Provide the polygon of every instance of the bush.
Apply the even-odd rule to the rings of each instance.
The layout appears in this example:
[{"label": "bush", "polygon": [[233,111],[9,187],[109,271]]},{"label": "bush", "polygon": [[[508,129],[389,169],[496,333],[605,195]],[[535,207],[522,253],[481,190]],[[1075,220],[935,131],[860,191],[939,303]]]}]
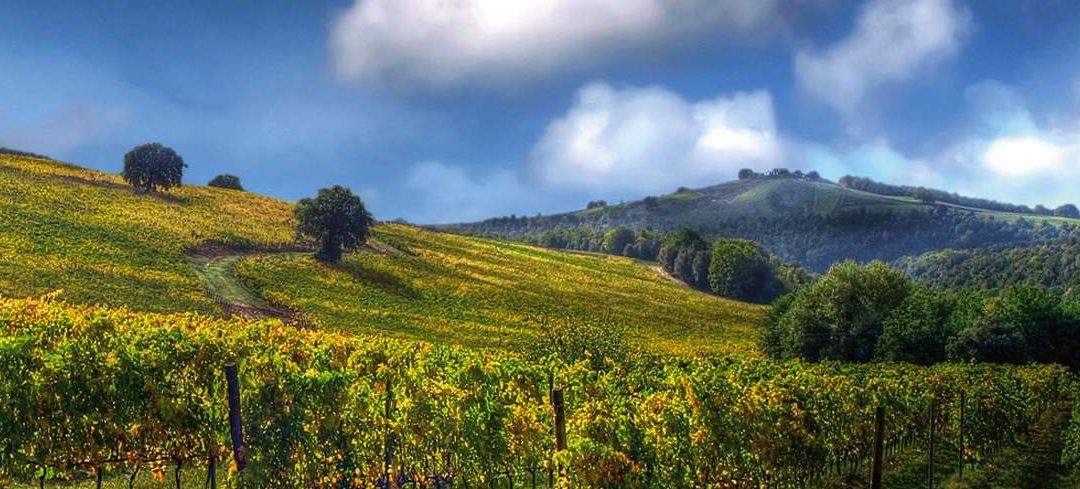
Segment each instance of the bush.
[{"label": "bush", "polygon": [[141,145],[134,148],[124,156],[124,168],[122,174],[124,180],[135,187],[137,192],[153,192],[159,187],[165,190],[180,186],[183,170],[187,166],[179,155],[172,149],[155,142]]},{"label": "bush", "polygon": [[220,174],[209,181],[208,186],[213,187],[237,190],[242,191],[244,190],[240,182],[239,177],[229,174]]},{"label": "bush", "polygon": [[627,247],[633,244],[635,240],[635,235],[633,231],[624,227],[620,227],[610,230],[605,235],[602,244],[602,248],[605,253],[616,255],[626,255]]}]

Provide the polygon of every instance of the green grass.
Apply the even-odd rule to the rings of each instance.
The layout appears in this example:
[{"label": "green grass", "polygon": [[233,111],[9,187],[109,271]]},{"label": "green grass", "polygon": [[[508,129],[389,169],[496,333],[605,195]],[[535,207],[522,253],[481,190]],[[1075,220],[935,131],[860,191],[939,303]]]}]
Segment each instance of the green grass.
[{"label": "green grass", "polygon": [[348,255],[340,265],[323,265],[306,256],[277,256],[244,258],[236,269],[245,282],[272,302],[305,312],[327,327],[360,333],[385,332],[397,337],[462,344],[467,346],[518,349],[534,341],[540,329],[561,322],[584,322],[626,331],[632,343],[649,349],[680,354],[721,352],[751,354],[766,308],[695,292],[661,277],[656,271],[628,258],[564,253],[535,247],[432,232],[404,226],[378,226],[376,233],[381,241],[401,251],[387,254],[360,253]]}]

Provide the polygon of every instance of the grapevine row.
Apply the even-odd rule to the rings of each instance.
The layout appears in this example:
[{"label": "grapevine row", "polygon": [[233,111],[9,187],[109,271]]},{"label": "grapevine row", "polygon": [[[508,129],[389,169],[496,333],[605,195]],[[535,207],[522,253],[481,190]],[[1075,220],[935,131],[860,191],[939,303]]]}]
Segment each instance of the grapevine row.
[{"label": "grapevine row", "polygon": [[[932,401],[942,446],[956,446],[960,392],[965,394],[964,434],[967,459],[975,463],[1025,430],[1063,392],[1068,381],[1066,371],[1054,366],[947,365],[943,366],[806,364],[720,358],[639,361],[629,365],[611,363],[608,369],[528,361],[515,355],[396,340],[300,330],[274,322],[229,322],[196,315],[161,315],[68,305],[48,300],[0,300],[0,427],[0,482],[48,477],[68,478],[93,468],[127,471],[231,458],[222,367],[232,361],[239,365],[248,465],[242,478],[256,486],[293,487],[330,486],[369,487],[391,478],[476,486],[511,477],[524,481],[551,467],[568,487],[791,487],[864,468],[869,457],[877,405],[888,409],[887,450],[893,454],[925,436]],[[566,391],[567,449],[556,453],[549,393],[552,385]],[[222,476],[239,481],[233,470]]]}]

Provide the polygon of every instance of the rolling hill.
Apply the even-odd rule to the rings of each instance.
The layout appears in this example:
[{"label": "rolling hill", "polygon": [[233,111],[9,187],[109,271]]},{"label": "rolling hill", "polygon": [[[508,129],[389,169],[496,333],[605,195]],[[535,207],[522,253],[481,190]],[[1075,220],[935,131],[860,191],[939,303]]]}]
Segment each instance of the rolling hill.
[{"label": "rolling hill", "polygon": [[957,202],[936,201],[927,202],[912,195],[889,195],[860,190],[827,181],[802,178],[762,178],[742,179],[699,189],[683,189],[668,195],[554,215],[531,217],[512,216],[436,227],[443,230],[468,234],[519,239],[538,236],[549,231],[570,229],[603,230],[620,227],[666,231],[687,227],[710,236],[741,237],[757,241],[783,260],[800,264],[816,271],[823,271],[834,262],[851,258],[859,261],[886,260],[952,247],[959,248],[1006,244],[1020,245],[1043,242],[1059,237],[1061,225],[1078,225],[1077,219],[1012,212],[960,204],[975,200],[958,197]]},{"label": "rolling hill", "polygon": [[[123,306],[139,311],[221,313],[206,291],[236,296],[248,293],[278,306],[292,307],[323,327],[346,332],[377,333],[412,339],[443,341],[479,347],[519,348],[530,344],[542,328],[573,322],[626,331],[631,343],[665,352],[750,352],[765,309],[698,293],[666,279],[647,265],[629,259],[562,252],[449,235],[397,225],[377,225],[374,238],[379,250],[353,254],[336,267],[320,264],[294,248],[291,204],[250,193],[188,185],[167,194],[137,195],[116,176],[29,156],[0,155],[0,296],[34,297],[62,290],[60,298],[73,303]],[[197,252],[229,260],[209,275],[201,266]],[[240,285],[234,269],[251,288]]]}]

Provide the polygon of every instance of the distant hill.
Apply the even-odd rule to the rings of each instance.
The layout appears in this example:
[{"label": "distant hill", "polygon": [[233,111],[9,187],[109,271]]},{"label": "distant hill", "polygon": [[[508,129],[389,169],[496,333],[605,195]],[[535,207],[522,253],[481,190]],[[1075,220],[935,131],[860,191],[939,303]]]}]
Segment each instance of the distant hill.
[{"label": "distant hill", "polygon": [[[978,199],[969,199],[938,191],[920,193],[929,189],[886,186],[894,195],[872,192],[823,180],[800,177],[769,177],[761,175],[697,189],[681,189],[675,193],[614,205],[593,204],[588,209],[546,216],[528,217],[513,216],[437,227],[460,233],[525,240],[554,230],[577,229],[593,231],[621,227],[667,231],[688,227],[708,236],[742,237],[760,242],[772,253],[787,261],[797,263],[816,271],[825,271],[831,263],[848,258],[864,261],[877,259],[888,260],[945,248],[968,248],[998,244],[1024,245],[1048,241],[1060,236],[1061,226],[1080,223],[1073,218],[1000,210],[1027,208]],[[977,207],[981,202],[992,208]]]}]

